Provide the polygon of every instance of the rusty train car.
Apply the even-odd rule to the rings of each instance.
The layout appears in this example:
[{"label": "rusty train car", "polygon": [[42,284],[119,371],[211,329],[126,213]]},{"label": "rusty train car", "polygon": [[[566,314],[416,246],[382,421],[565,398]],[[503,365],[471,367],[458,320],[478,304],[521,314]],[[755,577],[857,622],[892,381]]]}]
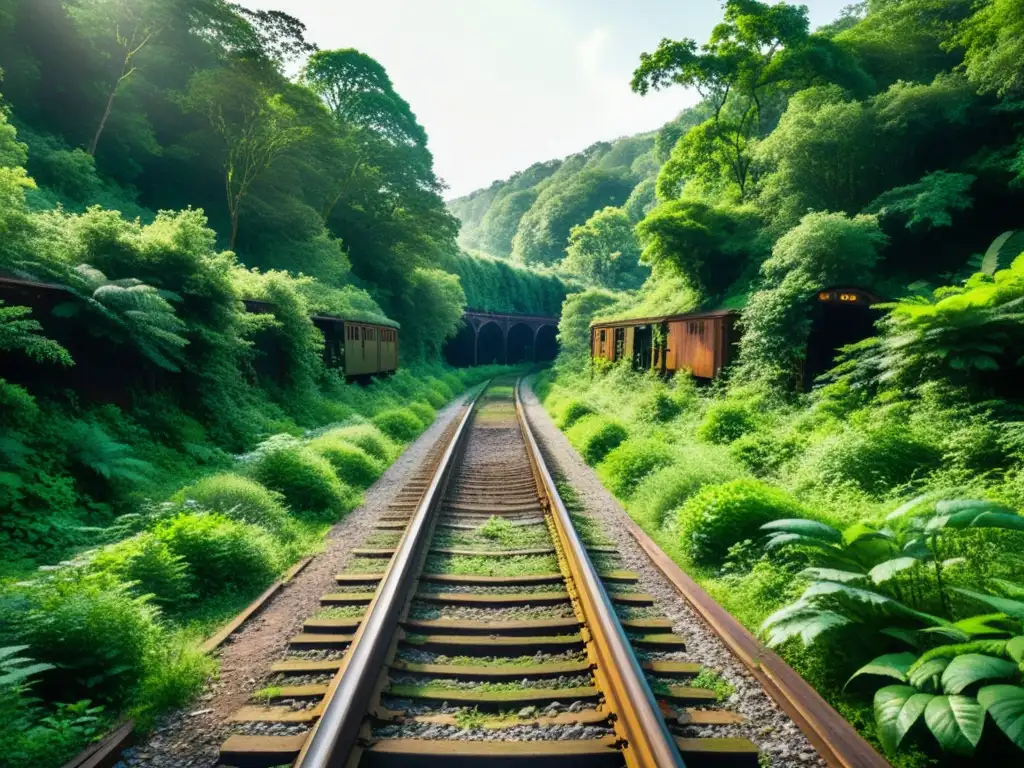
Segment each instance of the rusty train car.
[{"label": "rusty train car", "polygon": [[598,321],[591,325],[591,341],[592,357],[614,362],[628,358],[636,370],[655,370],[665,374],[687,369],[697,378],[712,379],[733,359],[735,342],[739,339],[736,324],[740,314],[732,310],[714,311],[615,321]]},{"label": "rusty train car", "polygon": [[[698,379],[713,380],[735,357],[740,334],[737,322],[741,314],[734,310],[710,311],[648,318],[596,321],[591,326],[591,357],[612,362],[628,359],[635,370],[654,370],[666,375],[685,369]],[[854,286],[834,286],[819,291],[808,298],[810,327],[804,359],[793,375],[793,384],[796,389],[808,390],[819,376],[834,367],[839,349],[874,334],[878,316],[877,306],[886,299],[868,289]]]},{"label": "rusty train car", "polygon": [[[350,320],[336,316],[312,315],[311,320],[324,336],[324,362],[327,367],[342,370],[345,376],[352,378],[392,374],[399,368],[399,330],[391,326]],[[244,299],[244,304],[250,313],[272,313],[273,303],[263,300]]]}]

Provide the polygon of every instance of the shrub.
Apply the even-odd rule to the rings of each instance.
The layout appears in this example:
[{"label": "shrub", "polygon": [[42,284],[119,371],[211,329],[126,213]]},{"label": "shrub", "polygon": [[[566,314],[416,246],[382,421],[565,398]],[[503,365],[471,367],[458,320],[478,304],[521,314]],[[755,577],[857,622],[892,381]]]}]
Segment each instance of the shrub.
[{"label": "shrub", "polygon": [[327,434],[308,443],[308,449],[328,460],[338,476],[346,483],[354,487],[365,488],[373,484],[384,471],[383,465],[358,446],[332,434]]},{"label": "shrub", "polygon": [[131,713],[144,729],[152,725],[155,717],[163,713],[186,705],[202,691],[205,683],[216,671],[215,659],[201,651],[196,640],[184,632],[178,632],[162,642],[157,656],[149,666],[140,684],[136,700],[141,702]]},{"label": "shrub", "polygon": [[628,438],[628,432],[622,424],[600,415],[591,415],[583,418],[567,431],[567,436],[589,465],[593,466],[600,462],[607,454],[621,443]]},{"label": "shrub", "polygon": [[397,451],[396,447],[375,425],[367,423],[348,426],[332,430],[326,433],[323,437],[336,437],[358,446],[373,458],[383,462],[389,462]]},{"label": "shrub", "polygon": [[791,439],[781,439],[770,433],[753,432],[744,435],[733,441],[729,448],[730,455],[754,474],[763,477],[774,473],[788,460],[795,456],[799,448],[798,442]]},{"label": "shrub", "polygon": [[339,480],[329,462],[321,456],[306,448],[297,446],[285,446],[265,453],[257,460],[253,469],[254,478],[265,486],[282,494],[294,513],[310,515],[321,518],[336,518],[354,508],[353,492]]},{"label": "shrub", "polygon": [[571,400],[563,407],[561,417],[559,421],[559,427],[564,430],[568,429],[578,422],[581,418],[594,413],[593,409],[585,403],[579,400]]},{"label": "shrub", "polygon": [[724,449],[713,446],[688,447],[680,448],[680,454],[673,463],[654,472],[643,479],[633,496],[631,511],[658,527],[663,525],[669,513],[679,507],[704,486],[726,482],[738,478],[743,473],[730,458]]},{"label": "shrub", "polygon": [[196,586],[201,596],[234,590],[248,592],[271,581],[280,569],[281,565],[277,543],[267,531],[259,526],[237,522],[219,514],[202,512],[185,512],[161,523],[154,529],[154,534],[187,563],[196,581]]},{"label": "shrub", "polygon": [[662,388],[660,387],[644,395],[638,400],[636,408],[637,419],[650,423],[665,423],[676,417],[682,411],[682,404],[671,396]]},{"label": "shrub", "polygon": [[290,535],[294,527],[281,494],[271,490],[252,479],[233,473],[222,473],[207,477],[175,494],[173,501],[193,500],[205,509],[224,515],[237,521],[260,525],[278,534]]},{"label": "shrub", "polygon": [[407,407],[425,427],[433,423],[436,417],[436,410],[426,403],[417,401],[409,403]]},{"label": "shrub", "polygon": [[805,517],[806,513],[797,501],[786,492],[756,480],[738,479],[722,484],[705,486],[693,496],[680,508],[677,519],[683,548],[694,562],[703,565],[719,565],[724,560],[730,546],[745,539],[754,539],[760,536],[759,527],[776,519]]},{"label": "shrub", "polygon": [[852,483],[867,493],[878,496],[917,477],[927,474],[940,466],[942,455],[940,448],[926,441],[902,425],[887,423],[864,431],[849,429],[823,442],[809,459],[809,470],[821,483],[830,484]]},{"label": "shrub", "polygon": [[155,603],[172,608],[179,608],[195,597],[193,579],[185,560],[152,533],[144,532],[124,540],[99,552],[93,559],[91,565],[93,569],[110,573],[129,584],[136,595],[152,595]]},{"label": "shrub", "polygon": [[373,422],[384,434],[393,439],[402,442],[408,442],[416,438],[423,431],[424,426],[420,419],[408,408],[397,408],[382,412],[373,418]]},{"label": "shrub", "polygon": [[714,401],[708,408],[703,420],[697,430],[696,435],[702,441],[711,443],[724,444],[732,442],[755,428],[754,416],[746,403],[729,400]]},{"label": "shrub", "polygon": [[18,641],[30,646],[28,654],[37,661],[54,665],[57,669],[43,676],[38,691],[50,700],[74,701],[87,697],[97,700],[120,702],[142,675],[147,662],[157,645],[161,634],[157,609],[131,593],[125,584],[109,573],[91,573],[76,569],[64,569],[43,582],[35,584],[24,592],[30,609],[18,619],[16,631]]},{"label": "shrub", "polygon": [[661,442],[646,438],[633,438],[625,441],[608,453],[598,468],[598,474],[603,483],[619,498],[627,499],[632,496],[641,480],[654,471],[670,464],[673,458],[673,452]]}]

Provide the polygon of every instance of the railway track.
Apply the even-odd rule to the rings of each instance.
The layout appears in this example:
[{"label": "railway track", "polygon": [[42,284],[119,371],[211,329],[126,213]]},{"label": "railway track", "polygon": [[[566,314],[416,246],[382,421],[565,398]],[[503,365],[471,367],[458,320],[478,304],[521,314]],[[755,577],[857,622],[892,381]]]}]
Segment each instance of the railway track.
[{"label": "railway track", "polygon": [[614,552],[589,525],[575,526],[544,463],[513,386],[492,384],[453,421],[412,480],[405,484],[369,540],[355,550],[347,571],[337,575],[337,590],[323,596],[321,609],[290,642],[288,656],[273,666],[273,683],[233,716],[234,732],[221,746],[221,763],[258,768],[294,763],[302,768],[500,764],[538,766],[750,766],[758,766],[757,746],[741,738],[680,738],[672,732],[677,724],[712,726],[738,722],[740,715],[717,708],[714,691],[688,685],[701,669],[685,660],[685,638],[672,634],[670,622],[653,612],[653,598],[637,590],[637,574],[622,569]]}]

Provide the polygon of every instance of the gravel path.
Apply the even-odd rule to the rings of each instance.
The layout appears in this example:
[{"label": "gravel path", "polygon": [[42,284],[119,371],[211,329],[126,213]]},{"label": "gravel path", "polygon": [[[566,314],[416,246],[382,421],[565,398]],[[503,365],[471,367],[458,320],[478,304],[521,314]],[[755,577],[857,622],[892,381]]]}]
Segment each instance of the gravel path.
[{"label": "gravel path", "polygon": [[[349,559],[349,550],[371,534],[377,517],[384,512],[407,478],[416,471],[427,453],[458,412],[464,400],[464,395],[440,411],[435,421],[418,440],[411,444],[374,485],[366,491],[364,504],[331,529],[326,539],[324,550],[292,581],[278,594],[267,608],[224,644],[219,652],[220,670],[218,678],[210,682],[200,698],[188,708],[165,717],[142,745],[126,751],[119,766],[173,768],[216,765],[221,743],[238,728],[225,722],[238,708],[247,704],[252,693],[262,688],[270,674],[270,666],[285,657],[288,639],[301,631],[303,622],[320,608],[320,598],[325,593],[336,590],[335,575],[343,570]],[[301,655],[311,658],[341,657],[341,652],[312,651]],[[295,732],[295,726],[281,727],[280,733]]]},{"label": "gravel path", "polygon": [[796,725],[775,703],[709,627],[695,613],[643,551],[621,521],[629,516],[611,493],[606,490],[547,414],[527,381],[521,392],[528,418],[549,467],[560,474],[575,490],[584,513],[597,521],[605,534],[618,546],[623,566],[639,573],[639,586],[654,597],[660,613],[673,621],[673,631],[687,640],[686,660],[700,663],[716,671],[735,688],[735,692],[725,706],[746,716],[746,722],[739,725],[676,729],[683,736],[745,736],[759,746],[774,768],[789,766],[827,766]]}]

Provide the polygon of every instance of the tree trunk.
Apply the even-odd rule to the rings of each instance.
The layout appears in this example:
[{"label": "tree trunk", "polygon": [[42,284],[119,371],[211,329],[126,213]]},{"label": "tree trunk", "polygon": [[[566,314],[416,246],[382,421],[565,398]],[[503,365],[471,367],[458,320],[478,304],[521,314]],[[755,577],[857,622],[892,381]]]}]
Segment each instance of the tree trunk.
[{"label": "tree trunk", "polygon": [[236,246],[237,237],[239,228],[239,208],[238,206],[231,212],[232,221],[232,225],[229,250],[234,251]]},{"label": "tree trunk", "polygon": [[115,85],[110,95],[102,118],[87,153],[91,156],[95,156],[100,139],[110,116],[112,112],[112,108],[121,82],[120,78]]}]

